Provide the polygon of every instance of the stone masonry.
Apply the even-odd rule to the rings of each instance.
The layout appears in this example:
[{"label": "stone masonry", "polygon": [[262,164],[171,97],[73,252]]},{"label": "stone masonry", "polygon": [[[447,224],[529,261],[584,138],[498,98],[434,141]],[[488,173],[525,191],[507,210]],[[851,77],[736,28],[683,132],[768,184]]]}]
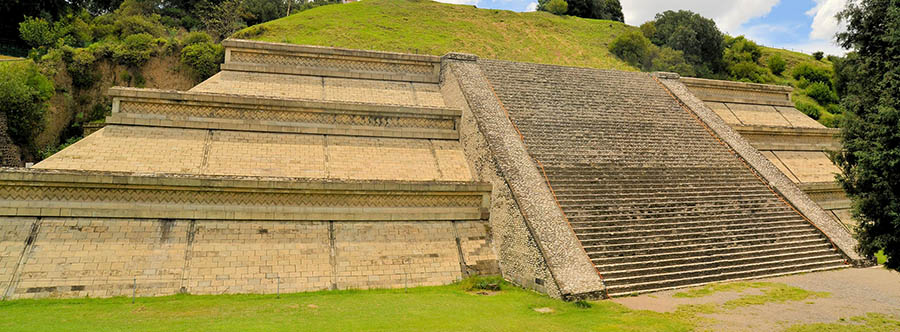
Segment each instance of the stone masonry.
[{"label": "stone masonry", "polygon": [[[221,72],[188,91],[110,88],[113,112],[103,128],[29,169],[0,169],[0,289],[3,299],[131,295],[265,293],[341,289],[389,288],[447,284],[473,274],[499,274],[519,285],[565,300],[614,296],[723,281],[838,268],[865,263],[854,251],[854,240],[796,185],[810,174],[794,172],[790,179],[777,170],[793,167],[783,159],[779,167],[758,151],[764,145],[776,151],[784,142],[766,141],[754,148],[724,123],[758,118],[757,106],[734,106],[753,99],[777,104],[784,123],[812,125],[782,104],[785,91],[770,87],[759,91],[731,90],[719,100],[730,112],[703,103],[671,74],[654,75],[487,60],[456,52],[440,57],[226,39],[226,61]],[[694,92],[703,98],[721,93],[713,88]],[[824,143],[803,138],[799,144],[821,147]]]}]

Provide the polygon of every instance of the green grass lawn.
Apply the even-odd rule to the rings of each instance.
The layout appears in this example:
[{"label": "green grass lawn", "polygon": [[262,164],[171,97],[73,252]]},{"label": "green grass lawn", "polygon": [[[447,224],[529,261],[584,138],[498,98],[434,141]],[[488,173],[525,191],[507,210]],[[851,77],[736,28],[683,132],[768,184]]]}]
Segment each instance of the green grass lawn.
[{"label": "green grass lawn", "polygon": [[[392,290],[336,291],[290,294],[277,298],[273,295],[233,295],[199,296],[185,295],[138,299],[134,305],[129,298],[52,300],[20,300],[0,303],[0,331],[306,331],[627,331],[689,331],[692,327],[689,319],[682,315],[629,310],[610,301],[592,302],[592,307],[585,309],[535,293],[504,284],[503,291],[494,295],[479,295],[464,291],[460,285]],[[553,313],[539,313],[534,308],[551,308]]]},{"label": "green grass lawn", "polygon": [[[323,6],[248,28],[235,35],[239,37],[275,42],[439,55],[451,52],[473,53],[484,58],[610,69],[637,70],[618,59],[608,51],[608,44],[621,34],[635,28],[619,22],[553,15],[545,12],[516,13],[511,11],[480,9],[463,5],[453,5],[421,0],[368,0],[348,4]],[[252,31],[263,32],[255,36]]]}]

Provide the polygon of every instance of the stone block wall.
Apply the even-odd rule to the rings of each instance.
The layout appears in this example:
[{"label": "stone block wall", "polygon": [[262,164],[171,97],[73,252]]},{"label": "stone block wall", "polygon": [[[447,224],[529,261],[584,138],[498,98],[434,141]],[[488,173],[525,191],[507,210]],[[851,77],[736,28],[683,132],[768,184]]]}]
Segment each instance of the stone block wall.
[{"label": "stone block wall", "polygon": [[471,273],[496,273],[499,269],[491,247],[491,240],[486,221],[373,221],[369,222],[200,220],[31,217],[4,217],[0,223],[0,287],[5,299],[63,297],[97,297],[130,296],[134,290],[137,296],[158,296],[178,293],[207,294],[296,292],[331,289],[395,288],[447,284],[460,279]]}]

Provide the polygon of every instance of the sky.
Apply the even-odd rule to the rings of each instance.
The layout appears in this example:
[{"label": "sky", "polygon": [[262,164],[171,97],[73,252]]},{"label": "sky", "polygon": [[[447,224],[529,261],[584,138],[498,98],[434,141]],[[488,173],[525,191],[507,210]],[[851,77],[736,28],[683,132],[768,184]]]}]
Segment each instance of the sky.
[{"label": "sky", "polygon": [[[762,45],[782,48],[809,53],[817,51],[839,55],[847,52],[834,42],[834,34],[844,28],[834,17],[845,5],[848,0],[621,0],[626,24],[637,26],[651,19],[658,13],[663,11],[684,9],[696,12],[715,21],[720,30],[732,36],[743,35]],[[536,8],[537,0],[436,0],[441,2],[474,5],[480,8],[502,9],[517,11],[532,11]]]}]

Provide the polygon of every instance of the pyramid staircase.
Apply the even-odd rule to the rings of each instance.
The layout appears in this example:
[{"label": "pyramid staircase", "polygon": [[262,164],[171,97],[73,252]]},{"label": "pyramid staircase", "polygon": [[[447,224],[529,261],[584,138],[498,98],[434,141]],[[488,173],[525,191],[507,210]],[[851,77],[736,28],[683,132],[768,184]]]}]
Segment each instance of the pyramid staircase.
[{"label": "pyramid staircase", "polygon": [[[764,277],[845,267],[844,258],[822,233],[808,221],[687,110],[682,108],[664,89],[645,74],[625,73],[489,61],[484,61],[482,66],[523,139],[529,153],[541,166],[561,208],[591,261],[602,276],[610,297],[689,286],[719,281]],[[539,92],[554,90],[561,93],[546,95]]]}]

